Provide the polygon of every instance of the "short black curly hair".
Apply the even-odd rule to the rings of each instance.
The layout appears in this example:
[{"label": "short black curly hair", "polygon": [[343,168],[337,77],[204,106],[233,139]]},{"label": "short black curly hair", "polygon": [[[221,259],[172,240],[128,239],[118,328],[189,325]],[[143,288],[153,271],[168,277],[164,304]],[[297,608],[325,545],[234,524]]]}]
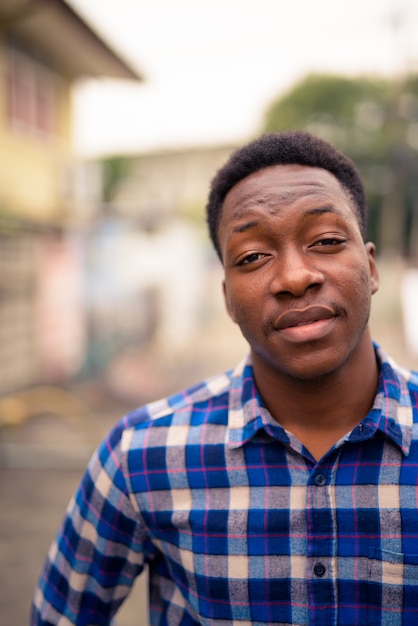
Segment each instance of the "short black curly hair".
[{"label": "short black curly hair", "polygon": [[234,152],[216,174],[212,180],[206,210],[206,214],[210,237],[220,259],[222,259],[218,238],[218,228],[224,200],[230,189],[240,181],[254,172],[266,167],[282,164],[297,164],[322,168],[332,173],[346,190],[354,205],[362,236],[366,239],[367,225],[367,204],[365,190],[359,173],[353,161],[329,143],[305,131],[297,130],[271,133],[266,134],[250,142]]}]

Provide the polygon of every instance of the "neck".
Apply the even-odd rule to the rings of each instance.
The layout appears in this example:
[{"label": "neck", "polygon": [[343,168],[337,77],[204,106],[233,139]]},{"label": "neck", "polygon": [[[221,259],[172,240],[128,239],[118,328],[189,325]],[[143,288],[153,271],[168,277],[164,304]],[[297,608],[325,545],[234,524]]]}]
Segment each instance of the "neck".
[{"label": "neck", "polygon": [[317,379],[308,380],[293,378],[265,364],[258,357],[253,358],[254,375],[257,387],[267,407],[274,419],[300,440],[316,459],[321,457],[343,436],[353,429],[365,416],[372,406],[377,388],[378,370],[374,349],[367,329],[359,350],[354,351],[338,369]]}]

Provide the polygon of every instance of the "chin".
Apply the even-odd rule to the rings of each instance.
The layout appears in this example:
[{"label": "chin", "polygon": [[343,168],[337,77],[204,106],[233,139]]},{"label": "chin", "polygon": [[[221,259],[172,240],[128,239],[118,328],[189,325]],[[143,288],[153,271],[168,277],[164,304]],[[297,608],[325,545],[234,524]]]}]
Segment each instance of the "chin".
[{"label": "chin", "polygon": [[321,368],[321,370],[316,369],[314,370],[311,369],[300,372],[298,371],[293,373],[288,371],[288,375],[290,379],[304,383],[308,386],[314,386],[321,383],[334,375],[338,370],[338,368],[332,369],[334,368],[325,369]]},{"label": "chin", "polygon": [[278,359],[274,361],[270,361],[270,368],[272,364],[279,374],[293,380],[309,383],[321,382],[339,372],[349,358],[349,354],[343,355],[336,355],[335,347],[331,349],[324,351],[319,350],[311,352],[309,355],[305,354],[293,358]]}]

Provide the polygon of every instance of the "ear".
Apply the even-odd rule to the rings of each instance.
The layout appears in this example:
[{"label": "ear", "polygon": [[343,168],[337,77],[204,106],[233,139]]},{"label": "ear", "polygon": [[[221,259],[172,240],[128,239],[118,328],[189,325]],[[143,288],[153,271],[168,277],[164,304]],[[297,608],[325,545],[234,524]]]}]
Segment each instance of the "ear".
[{"label": "ear", "polygon": [[373,294],[377,292],[379,287],[379,276],[376,259],[376,250],[375,245],[371,242],[367,242],[365,245],[366,252],[368,257],[369,265],[370,276],[371,286],[371,293]]},{"label": "ear", "polygon": [[224,299],[225,304],[227,312],[230,317],[234,323],[237,323],[234,315],[232,309],[227,292],[227,288],[226,286],[225,279],[222,284]]}]

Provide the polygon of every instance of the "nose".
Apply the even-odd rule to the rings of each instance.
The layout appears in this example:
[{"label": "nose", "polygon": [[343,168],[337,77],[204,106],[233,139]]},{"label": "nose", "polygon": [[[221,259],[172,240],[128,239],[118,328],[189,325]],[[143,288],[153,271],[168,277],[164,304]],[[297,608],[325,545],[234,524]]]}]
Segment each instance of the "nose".
[{"label": "nose", "polygon": [[303,296],[308,289],[316,288],[323,284],[324,280],[324,274],[312,264],[312,257],[305,256],[302,251],[294,251],[287,251],[285,257],[278,258],[274,268],[274,275],[271,281],[271,290],[274,295],[291,295],[297,297]]}]

